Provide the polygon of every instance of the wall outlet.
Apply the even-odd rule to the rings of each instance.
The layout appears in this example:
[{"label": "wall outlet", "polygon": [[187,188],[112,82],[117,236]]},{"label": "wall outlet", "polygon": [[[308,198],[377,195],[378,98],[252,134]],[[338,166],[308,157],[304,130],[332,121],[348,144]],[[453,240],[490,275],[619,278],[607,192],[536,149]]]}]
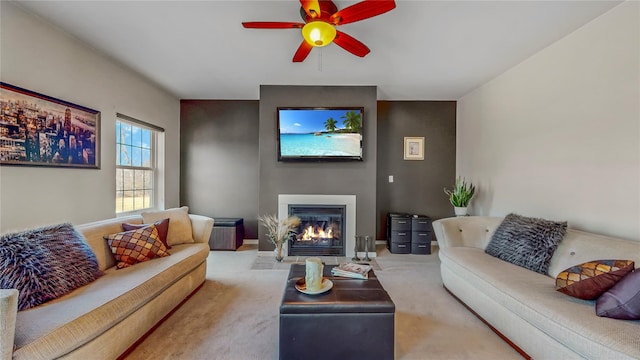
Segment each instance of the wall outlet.
[{"label": "wall outlet", "polygon": [[388,180],[389,183],[393,183],[394,182],[394,178],[393,175],[389,175]]}]

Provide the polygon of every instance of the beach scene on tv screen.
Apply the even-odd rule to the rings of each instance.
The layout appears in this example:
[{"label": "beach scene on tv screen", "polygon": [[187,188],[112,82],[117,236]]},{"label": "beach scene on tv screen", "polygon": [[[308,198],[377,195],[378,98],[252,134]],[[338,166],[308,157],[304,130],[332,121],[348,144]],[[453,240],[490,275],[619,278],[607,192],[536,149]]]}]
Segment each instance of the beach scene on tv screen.
[{"label": "beach scene on tv screen", "polygon": [[361,157],[361,149],[362,111],[358,109],[280,109],[279,114],[280,138],[280,153],[282,157],[327,156]]}]

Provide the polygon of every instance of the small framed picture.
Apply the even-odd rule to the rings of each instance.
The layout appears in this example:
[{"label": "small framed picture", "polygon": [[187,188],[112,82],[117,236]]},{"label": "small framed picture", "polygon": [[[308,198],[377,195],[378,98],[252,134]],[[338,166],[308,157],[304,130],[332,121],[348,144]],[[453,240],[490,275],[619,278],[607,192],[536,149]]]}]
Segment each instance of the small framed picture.
[{"label": "small framed picture", "polygon": [[404,137],[404,160],[424,160],[424,143],[425,137]]}]

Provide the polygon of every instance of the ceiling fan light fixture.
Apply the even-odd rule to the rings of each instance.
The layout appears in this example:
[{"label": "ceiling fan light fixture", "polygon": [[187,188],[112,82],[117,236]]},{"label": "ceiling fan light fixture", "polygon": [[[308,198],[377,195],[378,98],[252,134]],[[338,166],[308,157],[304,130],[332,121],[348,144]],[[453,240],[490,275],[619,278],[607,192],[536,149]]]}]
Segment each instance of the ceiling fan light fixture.
[{"label": "ceiling fan light fixture", "polygon": [[334,26],[327,22],[318,20],[309,22],[302,28],[302,34],[306,42],[312,46],[317,47],[322,47],[328,45],[333,41],[336,36],[336,30]]}]

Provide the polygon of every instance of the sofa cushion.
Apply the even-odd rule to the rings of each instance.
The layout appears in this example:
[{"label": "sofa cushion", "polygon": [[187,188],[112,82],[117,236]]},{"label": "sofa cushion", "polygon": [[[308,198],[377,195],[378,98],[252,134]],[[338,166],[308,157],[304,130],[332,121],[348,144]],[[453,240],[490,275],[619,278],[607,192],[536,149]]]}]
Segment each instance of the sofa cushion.
[{"label": "sofa cushion", "polygon": [[614,286],[598,298],[596,305],[596,314],[599,316],[627,320],[640,320],[640,269],[628,274]]},{"label": "sofa cushion", "polygon": [[180,208],[174,208],[161,211],[149,212],[145,212],[141,214],[144,223],[152,223],[166,218],[170,219],[169,227],[167,237],[167,243],[171,246],[186,243],[194,243],[192,232],[191,219],[190,221],[187,205]]},{"label": "sofa cushion", "polygon": [[109,244],[117,262],[117,268],[123,268],[131,266],[137,263],[147,261],[157,257],[164,257],[169,255],[165,246],[160,240],[156,227],[154,224],[137,229],[109,235],[105,237]]},{"label": "sofa cushion", "polygon": [[515,214],[508,214],[494,234],[486,249],[486,253],[500,259],[539,273],[546,274],[554,251],[566,232],[567,222],[557,222],[543,219],[526,217]]},{"label": "sofa cushion", "polygon": [[560,273],[556,278],[556,290],[571,296],[586,300],[592,300],[597,298],[623,278],[623,277],[634,269],[634,262],[630,260],[596,260],[576,265],[569,268]]},{"label": "sofa cushion", "polygon": [[105,276],[86,286],[48,303],[26,311],[19,312],[17,316],[15,342],[18,348],[13,356],[17,359],[51,359],[60,357],[99,336],[163,292],[177,281],[205,262],[209,252],[208,244],[175,245],[171,256],[141,263],[134,266],[122,269],[111,268],[105,271]]},{"label": "sofa cushion", "polygon": [[23,310],[34,307],[66,294],[75,289],[92,282],[102,275],[95,256],[85,241],[83,236],[69,223],[65,223],[21,232],[7,234],[0,236],[0,288],[7,289],[15,288],[19,290],[18,310]]},{"label": "sofa cushion", "polygon": [[[158,231],[160,241],[164,244],[167,249],[171,249],[167,242],[167,237],[170,219],[166,218],[153,223]],[[123,231],[128,231],[142,228],[151,225],[149,224],[133,224],[124,222],[122,226]]]}]

